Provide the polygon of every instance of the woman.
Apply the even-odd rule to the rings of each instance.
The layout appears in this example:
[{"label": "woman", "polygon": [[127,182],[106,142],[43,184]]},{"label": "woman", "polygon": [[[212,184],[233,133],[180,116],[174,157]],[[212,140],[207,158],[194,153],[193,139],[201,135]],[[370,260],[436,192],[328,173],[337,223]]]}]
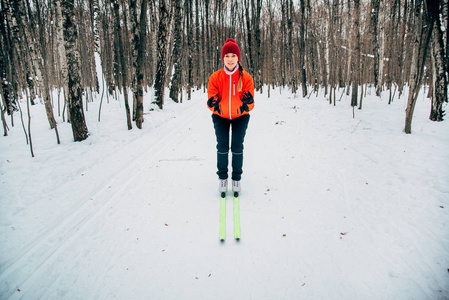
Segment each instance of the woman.
[{"label": "woman", "polygon": [[213,113],[212,118],[214,125],[217,142],[217,163],[219,182],[219,193],[226,193],[227,189],[228,170],[229,134],[231,128],[232,175],[232,188],[233,192],[240,192],[241,188],[240,182],[242,173],[243,157],[243,144],[246,131],[250,117],[249,112],[254,108],[254,84],[251,75],[244,70],[240,64],[240,50],[235,40],[228,38],[222,48],[222,59],[224,63],[224,68],[215,72],[210,76],[208,86],[208,99],[207,104],[209,108]]}]

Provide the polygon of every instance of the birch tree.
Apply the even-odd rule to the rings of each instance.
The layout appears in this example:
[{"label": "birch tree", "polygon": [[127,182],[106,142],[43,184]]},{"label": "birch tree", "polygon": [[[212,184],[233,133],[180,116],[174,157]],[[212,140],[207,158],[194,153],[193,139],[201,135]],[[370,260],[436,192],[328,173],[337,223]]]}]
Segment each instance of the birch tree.
[{"label": "birch tree", "polygon": [[122,28],[120,20],[120,6],[118,0],[113,0],[114,10],[114,15],[116,35],[115,36],[117,42],[115,51],[116,55],[116,59],[119,63],[118,69],[116,69],[117,73],[116,74],[117,76],[121,75],[121,78],[117,78],[121,80],[121,86],[123,91],[125,106],[125,111],[127,119],[127,124],[128,130],[132,130],[132,123],[131,119],[130,108],[128,98],[128,84],[127,67],[124,52],[123,31],[120,29]]},{"label": "birch tree", "polygon": [[[58,144],[60,144],[59,134],[56,121],[54,117],[53,108],[51,103],[50,88],[50,84],[49,80],[50,74],[47,51],[45,34],[45,28],[42,24],[44,23],[43,19],[41,18],[40,5],[39,1],[34,0],[34,4],[36,7],[36,14],[37,20],[35,21],[32,14],[29,10],[29,18],[31,25],[35,24],[36,21],[40,25],[38,34],[33,31],[31,44],[33,44],[32,49],[40,49],[40,55],[41,59],[36,59],[38,62],[38,67],[41,71],[42,79],[43,95],[46,112],[49,123],[51,128],[55,130],[56,139]],[[32,31],[34,26],[29,26]]]},{"label": "birch tree", "polygon": [[[193,23],[195,19],[198,25],[198,16],[199,14],[197,10],[196,13],[195,18],[193,18],[193,0],[185,0],[185,10],[186,14],[185,21],[185,26],[187,33],[187,64],[186,68],[187,70],[187,77],[186,84],[187,96],[188,100],[191,100],[191,92],[193,85],[194,80],[193,59],[193,55],[196,45],[197,49],[197,53],[199,53],[199,43],[194,41],[194,32]],[[197,58],[195,59],[197,66],[196,71],[196,76],[195,80],[198,84],[199,78],[199,69],[198,65],[201,61]],[[197,25],[196,28],[197,36],[199,36],[199,29]],[[198,0],[195,1],[198,7]],[[195,56],[198,57],[198,55]]]},{"label": "birch tree", "polygon": [[79,64],[79,53],[76,46],[78,35],[74,16],[75,12],[75,7],[74,0],[62,0],[62,10],[64,34],[64,44],[66,52],[68,71],[68,82],[69,96],[68,100],[70,112],[73,137],[74,137],[74,141],[80,141],[85,140],[88,136],[88,129],[85,120],[82,102],[82,91]]},{"label": "birch tree", "polygon": [[[60,1],[55,2],[56,8],[55,6],[56,12],[56,23],[55,21],[56,29],[55,27],[57,44],[56,46],[58,54],[59,60],[60,70],[60,74],[62,81],[64,96],[64,100],[67,105],[69,97],[68,78],[68,73],[67,58],[65,50],[64,41],[63,23],[63,19],[61,9]],[[70,121],[69,111],[68,109],[68,118]],[[65,118],[63,112],[63,120]]]},{"label": "birch tree", "polygon": [[171,81],[170,93],[169,95],[172,100],[177,103],[179,102],[179,96],[181,83],[182,69],[181,52],[182,42],[182,38],[181,34],[182,32],[182,28],[181,23],[182,25],[181,5],[180,1],[174,1],[174,20],[175,24],[174,29],[174,45],[172,54],[173,62],[173,73]]},{"label": "birch tree", "polygon": [[145,47],[146,49],[146,32],[147,28],[146,24],[147,6],[147,0],[141,0],[139,22],[137,23],[138,18],[137,9],[137,1],[131,0],[130,4],[132,20],[133,40],[133,45],[134,49],[133,53],[134,59],[134,68],[135,72],[134,79],[134,106],[136,126],[140,129],[142,129],[143,117],[143,97],[144,75]]},{"label": "birch tree", "polygon": [[352,62],[352,85],[351,106],[353,107],[357,106],[358,100],[358,91],[360,80],[360,29],[359,31],[360,23],[360,0],[354,0],[354,21],[353,34],[354,38],[353,43],[354,46]]},{"label": "birch tree", "polygon": [[159,24],[157,42],[157,67],[154,87],[155,89],[155,97],[156,102],[160,109],[162,109],[164,104],[165,83],[166,77],[167,59],[168,61],[167,52],[167,46],[169,33],[170,13],[170,8],[168,0],[159,0]]},{"label": "birch tree", "polygon": [[[406,111],[404,132],[409,135],[412,131],[411,128],[414,110],[424,74],[424,69],[430,42],[432,31],[434,24],[432,14],[425,14],[423,6],[424,4],[422,0],[418,0],[415,5],[416,5],[414,12],[415,35],[413,38],[414,42],[411,69],[411,74],[409,83],[410,87],[410,90],[407,103]],[[426,0],[428,5],[432,0]],[[432,8],[432,2],[429,7]]]},{"label": "birch tree", "polygon": [[13,52],[11,31],[8,25],[7,18],[9,11],[9,6],[7,1],[1,0],[0,21],[0,30],[1,34],[0,41],[0,68],[1,84],[0,88],[2,100],[1,113],[1,118],[4,131],[4,136],[8,136],[8,128],[5,115],[7,113],[12,116],[14,109],[14,88],[12,84],[13,73],[16,69],[12,67],[13,61],[12,62]]},{"label": "birch tree", "polygon": [[431,47],[432,83],[433,88],[432,91],[432,101],[430,117],[429,118],[433,121],[443,121],[444,114],[443,103],[448,102],[448,98],[447,75],[445,71],[444,50],[443,36],[441,28],[440,13],[440,9],[439,5],[433,2],[427,4],[428,14],[433,15],[429,18],[433,25],[433,29],[431,37]]},{"label": "birch tree", "polygon": [[261,73],[260,66],[262,62],[260,60],[261,52],[260,45],[261,47],[260,33],[261,35],[260,27],[260,23],[262,4],[262,0],[251,0],[251,2],[245,0],[243,7],[245,14],[244,13],[245,18],[244,18],[246,26],[246,42],[248,46],[249,69],[253,76],[256,90],[260,90],[261,86],[260,73]]},{"label": "birch tree", "polygon": [[304,0],[300,0],[300,26],[299,49],[299,58],[300,78],[302,87],[303,97],[306,97],[307,93],[307,79],[305,61],[305,53],[306,49],[305,38],[306,40],[305,33],[305,25],[306,21],[305,6],[305,2]]},{"label": "birch tree", "polygon": [[371,0],[371,19],[372,39],[372,43],[374,58],[374,65],[373,69],[374,81],[374,85],[376,89],[376,95],[380,96],[382,82],[379,78],[379,65],[380,55],[378,29],[379,10],[380,6],[380,0]]}]

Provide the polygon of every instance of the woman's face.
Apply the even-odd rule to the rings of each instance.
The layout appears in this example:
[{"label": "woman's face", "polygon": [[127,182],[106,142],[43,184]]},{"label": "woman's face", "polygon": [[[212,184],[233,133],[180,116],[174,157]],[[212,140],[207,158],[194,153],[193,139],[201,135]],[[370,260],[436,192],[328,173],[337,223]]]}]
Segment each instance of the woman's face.
[{"label": "woman's face", "polygon": [[238,57],[236,54],[232,53],[226,53],[224,57],[224,63],[226,67],[229,71],[233,71],[236,66],[238,61]]}]

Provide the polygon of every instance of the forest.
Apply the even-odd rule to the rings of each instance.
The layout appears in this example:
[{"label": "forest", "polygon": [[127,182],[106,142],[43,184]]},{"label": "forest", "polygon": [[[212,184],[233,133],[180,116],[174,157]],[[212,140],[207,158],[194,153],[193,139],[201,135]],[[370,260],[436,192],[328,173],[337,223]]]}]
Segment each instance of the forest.
[{"label": "forest", "polygon": [[[362,109],[364,90],[374,88],[377,95],[388,93],[391,102],[409,88],[405,120],[404,133],[411,133],[412,116],[418,94],[423,86],[428,87],[428,96],[431,100],[429,118],[434,121],[442,121],[445,114],[444,103],[448,101],[448,94],[449,32],[448,1],[418,0],[145,0],[1,0],[0,22],[1,26],[0,60],[2,111],[1,115],[4,135],[8,135],[8,126],[14,126],[12,115],[22,111],[21,104],[29,107],[37,102],[44,103],[50,128],[54,129],[59,144],[55,113],[71,124],[74,141],[81,141],[89,137],[83,111],[93,99],[93,93],[108,92],[100,98],[116,98],[123,94],[128,129],[143,127],[143,95],[151,88],[155,89],[152,100],[162,110],[165,98],[180,102],[190,99],[192,90],[206,89],[210,73],[222,67],[221,47],[229,36],[237,40],[242,54],[241,64],[253,77],[257,92],[270,94],[270,90],[277,87],[287,88],[301,97],[307,97],[321,89],[325,91],[326,101],[333,106],[344,93],[350,96],[352,109]],[[98,78],[95,56],[100,58],[103,78]],[[100,82],[108,86],[100,89]]]}]

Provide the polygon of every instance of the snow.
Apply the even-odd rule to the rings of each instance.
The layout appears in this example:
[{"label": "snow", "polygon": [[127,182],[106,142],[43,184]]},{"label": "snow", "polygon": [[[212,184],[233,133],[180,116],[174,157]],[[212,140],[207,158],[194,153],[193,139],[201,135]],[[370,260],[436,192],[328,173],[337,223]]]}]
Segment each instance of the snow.
[{"label": "snow", "polygon": [[145,121],[142,129],[127,130],[123,98],[103,100],[101,123],[98,122],[99,95],[89,106],[86,116],[90,137],[82,142],[73,142],[70,125],[57,118],[61,144],[57,146],[54,131],[49,129],[43,103],[31,107],[31,126],[35,157],[31,157],[17,114],[8,137],[0,137],[0,299],[449,299],[449,121],[437,123],[429,121],[429,100],[421,96],[416,106],[411,135],[403,134],[406,95],[389,105],[388,100],[366,95],[362,110],[356,110],[354,119],[348,96],[334,106],[328,104],[321,93],[305,98],[298,97],[285,90],[276,89],[267,94],[257,94],[245,142],[245,156],[240,205],[242,238],[238,242],[233,239],[233,216],[231,195],[227,200],[227,241],[219,242],[219,202],[214,131],[204,92],[194,91],[191,100],[178,105],[167,99],[164,110],[149,110],[153,91],[149,90],[145,97]]}]

